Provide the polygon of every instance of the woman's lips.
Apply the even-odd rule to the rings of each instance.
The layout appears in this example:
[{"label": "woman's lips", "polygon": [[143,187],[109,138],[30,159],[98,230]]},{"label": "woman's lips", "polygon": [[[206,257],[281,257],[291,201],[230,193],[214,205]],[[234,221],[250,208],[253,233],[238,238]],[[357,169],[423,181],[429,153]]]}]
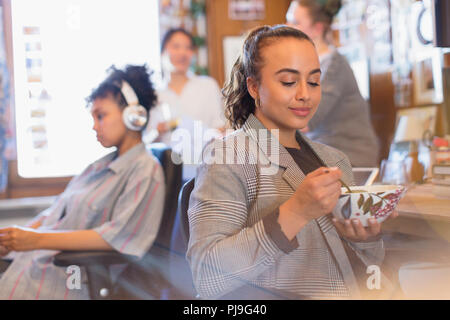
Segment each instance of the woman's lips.
[{"label": "woman's lips", "polygon": [[311,109],[309,108],[288,108],[297,116],[304,117],[308,116],[311,111]]}]

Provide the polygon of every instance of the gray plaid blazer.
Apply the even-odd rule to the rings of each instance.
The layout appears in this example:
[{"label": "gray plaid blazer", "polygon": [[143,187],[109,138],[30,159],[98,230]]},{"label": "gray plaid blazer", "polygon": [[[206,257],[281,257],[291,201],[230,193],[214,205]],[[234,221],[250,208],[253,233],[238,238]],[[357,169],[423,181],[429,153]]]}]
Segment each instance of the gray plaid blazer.
[{"label": "gray plaid blazer", "polygon": [[[190,237],[187,255],[197,292],[204,298],[218,298],[246,284],[269,290],[273,289],[314,298],[360,298],[360,293],[354,273],[341,239],[332,223],[329,215],[311,221],[297,235],[298,247],[287,254],[280,249],[264,228],[262,218],[273,212],[292,195],[305,176],[288,152],[254,115],[250,115],[243,127],[222,139],[215,140],[204,148],[202,163],[198,169],[194,188],[190,198],[188,212],[190,228]],[[340,151],[312,141],[302,136],[327,166],[338,166],[342,171],[345,182],[352,185],[353,179],[349,159]],[[382,239],[371,242],[348,243],[366,265],[379,265],[385,256]]]}]

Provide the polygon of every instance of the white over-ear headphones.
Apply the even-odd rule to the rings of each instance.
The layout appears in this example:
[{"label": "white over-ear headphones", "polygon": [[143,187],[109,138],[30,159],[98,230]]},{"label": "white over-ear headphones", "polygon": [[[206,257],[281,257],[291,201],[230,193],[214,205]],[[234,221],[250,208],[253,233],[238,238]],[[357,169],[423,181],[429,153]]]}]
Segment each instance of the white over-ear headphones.
[{"label": "white over-ear headphones", "polygon": [[121,92],[125,99],[127,106],[123,111],[122,115],[125,126],[130,130],[135,131],[140,131],[144,129],[147,123],[148,119],[148,113],[146,109],[141,105],[139,103],[137,96],[135,92],[128,82],[122,79]]}]

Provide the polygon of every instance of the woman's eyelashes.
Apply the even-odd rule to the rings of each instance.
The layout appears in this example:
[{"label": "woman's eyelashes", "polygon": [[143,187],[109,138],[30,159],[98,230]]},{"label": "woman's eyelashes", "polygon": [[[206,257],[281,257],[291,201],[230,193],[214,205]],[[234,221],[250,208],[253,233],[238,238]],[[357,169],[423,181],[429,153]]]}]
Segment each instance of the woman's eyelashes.
[{"label": "woman's eyelashes", "polygon": [[[290,87],[294,86],[297,82],[298,81],[281,81],[281,83],[283,86]],[[308,81],[307,84],[312,87],[316,87],[320,86],[320,83],[317,81]]]},{"label": "woman's eyelashes", "polygon": [[295,81],[291,81],[287,82],[285,81],[281,81],[282,85],[288,87],[292,86],[297,82]]}]

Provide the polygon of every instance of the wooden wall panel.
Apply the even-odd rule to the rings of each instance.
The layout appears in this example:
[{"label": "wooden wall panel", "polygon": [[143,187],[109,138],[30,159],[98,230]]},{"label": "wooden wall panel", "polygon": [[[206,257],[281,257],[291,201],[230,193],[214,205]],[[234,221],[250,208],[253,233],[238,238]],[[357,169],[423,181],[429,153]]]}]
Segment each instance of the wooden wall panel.
[{"label": "wooden wall panel", "polygon": [[442,114],[444,130],[445,133],[450,134],[450,52],[444,54],[443,58],[443,70],[442,68],[443,81],[444,101],[443,105]]},{"label": "wooden wall panel", "polygon": [[63,192],[67,184],[68,184],[72,177],[50,178],[23,178],[17,175],[17,161],[9,161],[9,171],[8,184],[7,197],[10,198],[35,197],[40,196],[46,196],[57,195]]},{"label": "wooden wall panel", "polygon": [[393,138],[395,130],[395,124],[396,112],[394,98],[394,87],[392,80],[391,72],[385,72],[387,73],[370,74],[370,101],[372,122],[380,144],[379,162],[383,159],[388,158],[391,142]]},{"label": "wooden wall panel", "polygon": [[222,88],[225,80],[224,69],[224,62],[222,42],[225,36],[243,35],[247,30],[257,26],[266,24],[271,25],[285,23],[285,16],[291,0],[266,0],[265,3],[266,12],[264,20],[246,21],[230,20],[228,17],[228,0],[207,0],[206,4],[207,18],[207,27],[208,33],[207,37],[208,53],[208,66],[210,75],[215,78]]}]

